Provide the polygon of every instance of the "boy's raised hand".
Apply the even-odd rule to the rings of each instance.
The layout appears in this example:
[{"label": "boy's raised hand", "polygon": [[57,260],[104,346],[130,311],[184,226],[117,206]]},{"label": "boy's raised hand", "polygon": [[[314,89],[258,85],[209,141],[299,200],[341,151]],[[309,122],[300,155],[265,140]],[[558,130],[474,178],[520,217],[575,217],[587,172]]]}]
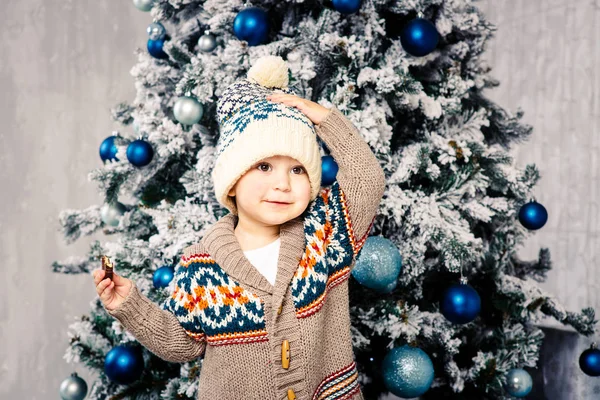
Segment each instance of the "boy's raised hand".
[{"label": "boy's raised hand", "polygon": [[98,269],[93,271],[94,282],[96,286],[96,290],[105,308],[109,311],[111,311],[117,308],[122,304],[132,287],[132,282],[128,279],[120,276],[113,271],[113,279],[105,278],[105,271],[102,269]]},{"label": "boy's raised hand", "polygon": [[295,95],[279,92],[275,92],[265,97],[270,101],[283,103],[284,104],[296,108],[304,114],[316,125],[320,124],[330,111],[331,110],[319,104]]}]

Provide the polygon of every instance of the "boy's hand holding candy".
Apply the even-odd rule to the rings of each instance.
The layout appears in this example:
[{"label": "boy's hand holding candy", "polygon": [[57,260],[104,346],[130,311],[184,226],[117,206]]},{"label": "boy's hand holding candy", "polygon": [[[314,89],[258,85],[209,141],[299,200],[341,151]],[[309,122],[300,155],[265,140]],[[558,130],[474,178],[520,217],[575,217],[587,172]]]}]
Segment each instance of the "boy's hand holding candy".
[{"label": "boy's hand holding candy", "polygon": [[113,267],[109,260],[106,256],[102,256],[103,269],[94,270],[92,274],[96,286],[96,290],[105,308],[109,311],[111,311],[119,307],[123,302],[133,286],[131,280],[120,276],[113,271]]},{"label": "boy's hand holding candy", "polygon": [[331,110],[319,104],[303,98],[290,94],[275,92],[266,97],[268,101],[279,102],[288,106],[296,108],[304,114],[316,125],[320,124],[330,111]]}]

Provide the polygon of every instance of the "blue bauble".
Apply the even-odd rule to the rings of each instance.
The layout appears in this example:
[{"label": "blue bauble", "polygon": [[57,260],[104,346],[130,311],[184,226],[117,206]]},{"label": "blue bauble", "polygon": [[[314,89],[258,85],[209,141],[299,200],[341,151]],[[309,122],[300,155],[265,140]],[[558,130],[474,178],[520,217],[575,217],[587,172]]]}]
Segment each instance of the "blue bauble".
[{"label": "blue bauble", "polygon": [[155,288],[162,288],[167,287],[172,280],[174,276],[174,268],[171,266],[164,266],[159,268],[154,272],[153,277],[153,284]]},{"label": "blue bauble", "polygon": [[104,369],[105,374],[113,381],[120,384],[129,384],[137,380],[142,374],[144,367],[144,362],[142,352],[139,347],[135,347],[120,345],[109,351],[105,358]]},{"label": "blue bauble", "polygon": [[469,285],[456,283],[448,287],[444,293],[440,306],[442,314],[450,321],[457,324],[462,324],[470,322],[477,317],[481,309],[481,300],[476,290]]},{"label": "blue bauble", "polygon": [[547,211],[543,205],[532,200],[528,203],[522,206],[519,212],[519,220],[524,227],[530,230],[535,230],[539,229],[544,226],[547,221],[548,217]]},{"label": "blue bauble", "polygon": [[408,23],[402,30],[400,40],[405,51],[414,56],[423,56],[432,52],[437,46],[439,39],[439,35],[433,23],[426,19],[422,18],[416,18]]},{"label": "blue bauble", "polygon": [[114,145],[114,140],[117,136],[110,136],[103,140],[100,146],[99,151],[100,156],[103,162],[110,160],[119,161],[116,156],[117,152],[117,148],[115,144]]},{"label": "blue bauble", "polygon": [[580,367],[582,371],[586,374],[590,376],[600,376],[600,350],[593,347],[586,350],[580,355],[579,362]]},{"label": "blue bauble", "polygon": [[395,289],[397,283],[397,279],[402,267],[402,258],[397,248],[393,242],[386,238],[379,236],[369,236],[366,241],[356,261],[352,274],[357,281],[363,285],[382,293],[388,293]]},{"label": "blue bauble", "polygon": [[404,398],[411,398],[419,396],[425,393],[430,387],[434,378],[434,369],[433,364],[430,358],[423,350],[405,345],[391,350],[385,357],[382,364],[383,377],[384,383],[388,390],[395,395]]},{"label": "blue bauble", "polygon": [[338,165],[333,157],[328,155],[322,157],[322,172],[321,185],[326,186],[330,185],[336,180],[336,176],[339,169]]},{"label": "blue bauble", "polygon": [[235,36],[240,40],[244,40],[248,42],[248,45],[253,46],[259,45],[263,43],[267,40],[270,28],[267,13],[262,9],[255,7],[249,7],[239,12],[234,20],[233,28]]},{"label": "blue bauble", "polygon": [[152,146],[147,142],[143,140],[139,139],[130,143],[127,149],[127,157],[130,163],[136,166],[141,167],[146,165],[150,163],[152,159],[154,154]]},{"label": "blue bauble", "polygon": [[524,397],[530,393],[533,385],[532,378],[528,372],[523,369],[519,368],[514,368],[509,371],[507,375],[505,387],[506,391],[511,395],[517,397]]},{"label": "blue bauble", "polygon": [[147,43],[147,49],[149,53],[149,54],[158,59],[164,59],[168,58],[168,55],[163,51],[163,47],[165,40],[163,39],[155,40],[149,39]]},{"label": "blue bauble", "polygon": [[357,12],[361,6],[362,0],[332,0],[334,8],[339,12],[343,14],[351,14]]},{"label": "blue bauble", "polygon": [[165,38],[166,36],[166,30],[164,26],[159,22],[152,22],[147,28],[147,32],[150,39],[155,40],[161,40]]}]

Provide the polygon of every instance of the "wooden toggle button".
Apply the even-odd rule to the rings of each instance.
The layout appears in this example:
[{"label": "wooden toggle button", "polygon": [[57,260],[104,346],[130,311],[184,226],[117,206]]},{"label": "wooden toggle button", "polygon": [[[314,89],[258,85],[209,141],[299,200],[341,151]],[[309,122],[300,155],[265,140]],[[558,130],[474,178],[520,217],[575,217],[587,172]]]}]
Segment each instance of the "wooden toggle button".
[{"label": "wooden toggle button", "polygon": [[289,368],[290,358],[290,348],[289,341],[287,340],[283,340],[281,350],[282,366],[285,370]]}]

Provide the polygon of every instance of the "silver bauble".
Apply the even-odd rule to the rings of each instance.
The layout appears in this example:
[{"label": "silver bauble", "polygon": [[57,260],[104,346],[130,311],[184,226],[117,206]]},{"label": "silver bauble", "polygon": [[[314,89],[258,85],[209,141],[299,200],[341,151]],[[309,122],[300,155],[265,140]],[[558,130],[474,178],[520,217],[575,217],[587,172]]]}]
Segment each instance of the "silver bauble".
[{"label": "silver bauble", "polygon": [[70,377],[64,380],[61,384],[59,391],[60,396],[64,400],[83,400],[87,393],[88,388],[86,382],[75,373],[72,373]]},{"label": "silver bauble", "polygon": [[528,372],[521,368],[513,368],[507,373],[506,380],[505,388],[508,393],[512,396],[520,398],[527,396],[531,392],[533,385],[533,381],[531,376]]},{"label": "silver bauble", "polygon": [[166,34],[166,30],[164,26],[159,22],[152,22],[147,28],[147,32],[150,40],[161,40],[165,38]]},{"label": "silver bauble", "polygon": [[155,0],[133,0],[133,2],[134,6],[140,10],[140,11],[149,12],[152,8],[154,1]]},{"label": "silver bauble", "polygon": [[189,96],[182,96],[177,99],[174,106],[173,111],[175,117],[181,124],[186,125],[191,125],[195,124],[199,122],[203,115],[203,108],[201,104],[194,98]]},{"label": "silver bauble", "polygon": [[206,53],[212,52],[217,46],[217,42],[215,36],[209,33],[206,33],[200,37],[198,41],[198,49]]},{"label": "silver bauble", "polygon": [[116,204],[109,204],[105,203],[102,207],[100,211],[101,220],[107,225],[115,227],[119,225],[119,221],[121,216],[123,215],[126,210],[125,206],[119,202],[116,202]]}]

